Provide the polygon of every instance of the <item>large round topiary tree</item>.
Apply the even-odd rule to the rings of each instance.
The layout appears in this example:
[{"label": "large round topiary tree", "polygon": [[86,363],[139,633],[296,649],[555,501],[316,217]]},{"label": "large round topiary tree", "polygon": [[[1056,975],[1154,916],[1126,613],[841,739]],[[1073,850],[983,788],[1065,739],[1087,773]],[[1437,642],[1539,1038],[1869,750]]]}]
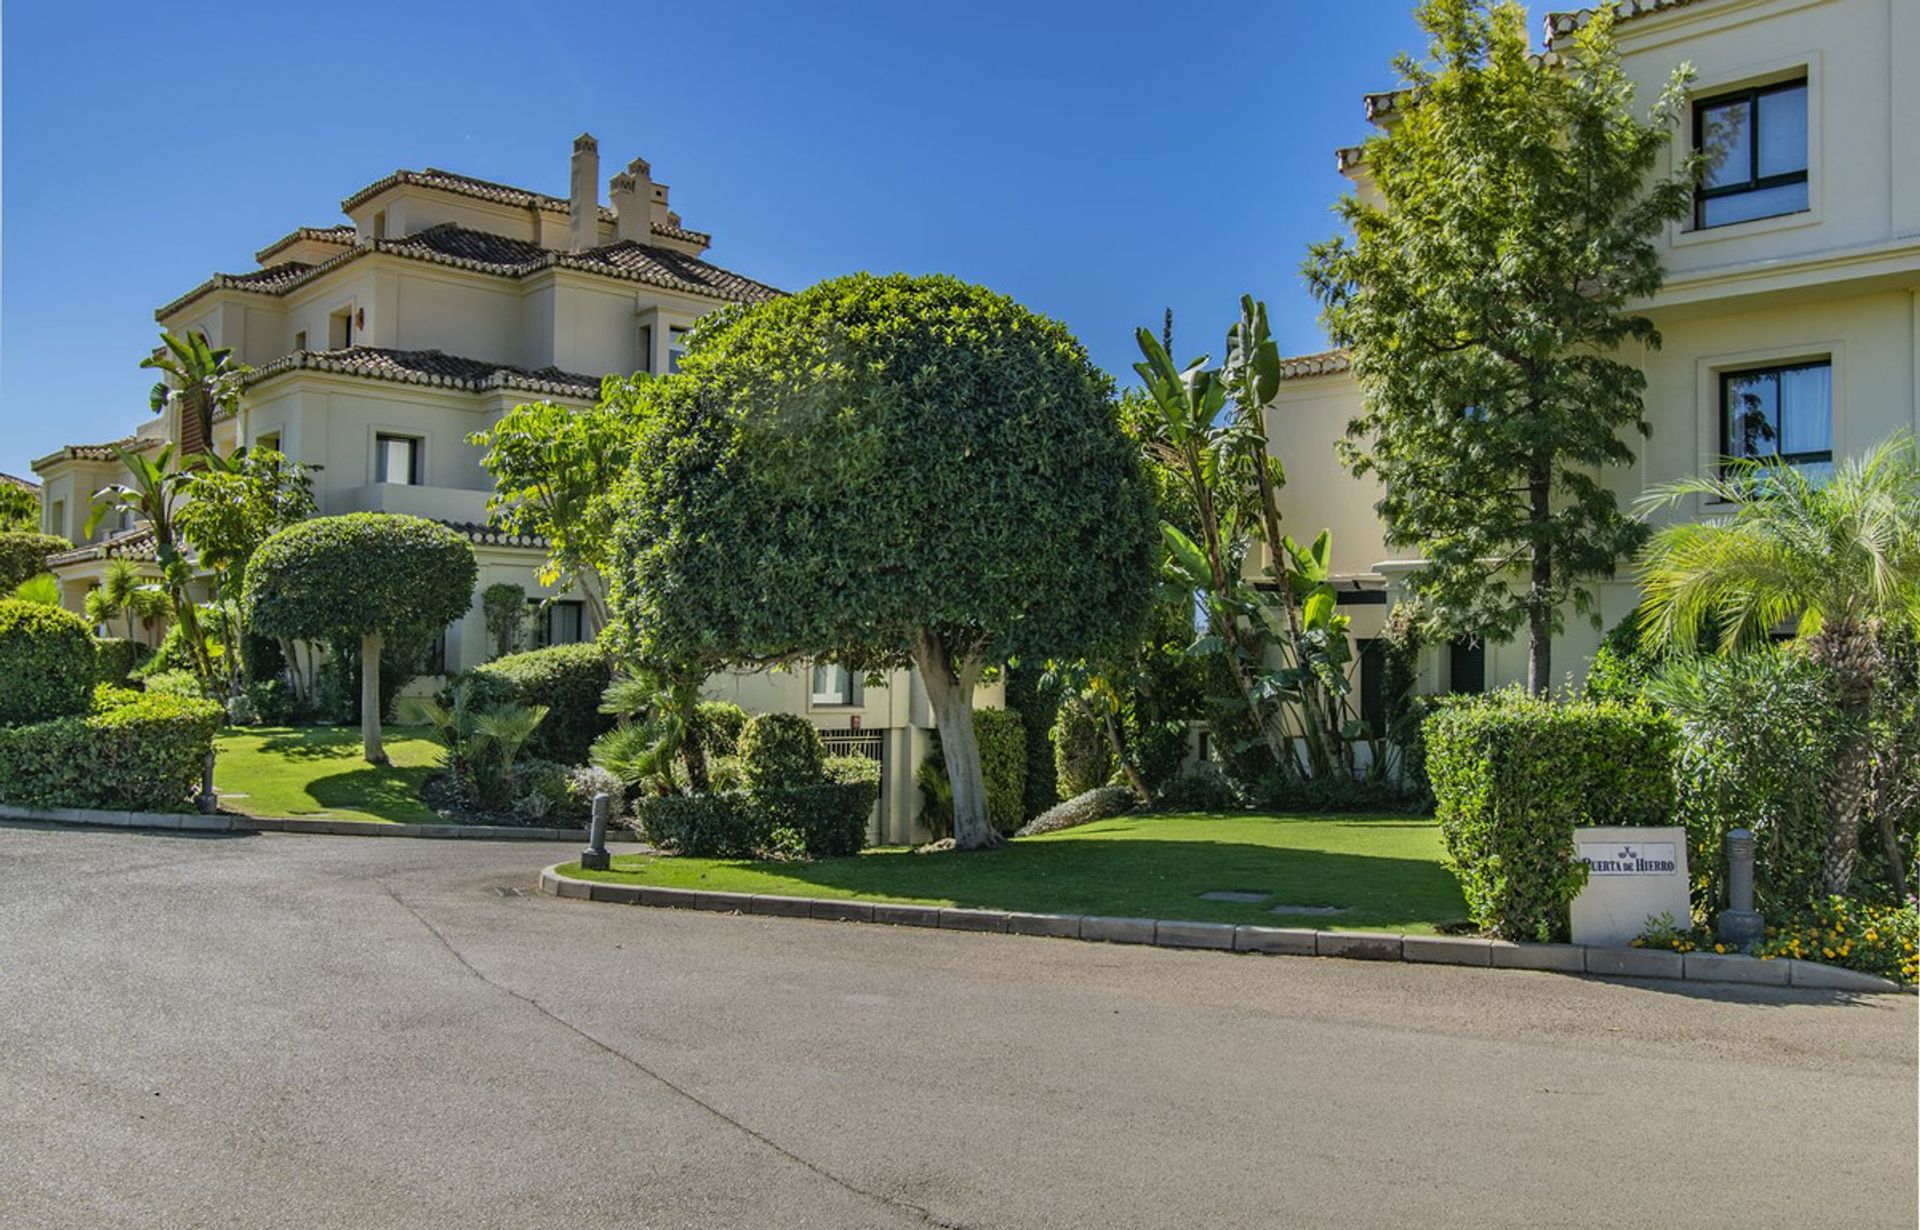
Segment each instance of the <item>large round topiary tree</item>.
[{"label": "large round topiary tree", "polygon": [[358,513],[305,520],[271,535],[249,561],[243,600],[250,625],[265,636],[312,640],[343,633],[361,638],[362,726],[365,759],[376,764],[387,761],[380,740],[381,712],[379,678],[382,641],[394,633],[440,629],[468,611],[476,579],[476,563],[467,538],[434,521],[393,514]]},{"label": "large round topiary tree", "polygon": [[1002,296],[946,276],[861,275],[830,281],[788,298],[718,316],[696,330],[678,376],[655,383],[655,404],[628,475],[616,493],[612,634],[621,650],[652,660],[704,666],[826,657],[857,670],[913,662],[923,677],[953,783],[956,845],[993,845],[971,712],[974,685],[987,664],[1081,654],[1108,635],[1124,634],[1145,608],[1158,549],[1151,499],[1135,452],[1118,427],[1111,385],[1065,328]]},{"label": "large round topiary tree", "polygon": [[82,617],[56,607],[0,597],[0,725],[35,722],[89,710],[96,673],[96,651],[91,633]]},{"label": "large round topiary tree", "polygon": [[50,555],[71,550],[73,545],[64,538],[35,532],[0,532],[0,593],[9,593],[23,581],[47,571],[46,558]]}]

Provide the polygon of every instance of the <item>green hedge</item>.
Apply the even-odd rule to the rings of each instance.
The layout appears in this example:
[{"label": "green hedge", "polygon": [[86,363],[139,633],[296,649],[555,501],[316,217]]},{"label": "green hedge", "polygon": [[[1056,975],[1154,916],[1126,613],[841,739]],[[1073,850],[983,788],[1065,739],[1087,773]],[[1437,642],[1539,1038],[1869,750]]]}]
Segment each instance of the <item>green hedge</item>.
[{"label": "green hedge", "polygon": [[201,781],[202,767],[225,713],[218,704],[203,700],[101,687],[95,711],[82,716],[68,716],[34,724],[0,728],[0,801],[21,806],[45,808],[66,807],[167,812],[188,810]]},{"label": "green hedge", "polygon": [[696,718],[707,752],[710,756],[737,755],[740,738],[749,717],[743,708],[731,702],[719,701],[705,701],[696,706]]},{"label": "green hedge", "polygon": [[612,660],[596,642],[555,646],[503,657],[467,672],[462,678],[472,684],[471,707],[480,711],[504,703],[547,706],[548,714],[526,747],[528,755],[572,765],[585,764],[590,744],[614,725],[614,717],[600,712],[601,697],[613,679]]},{"label": "green hedge", "polygon": [[824,780],[824,747],[818,731],[804,718],[796,714],[757,714],[746,722],[737,744],[745,785],[750,792],[814,785]]},{"label": "green hedge", "polygon": [[61,609],[7,598],[0,600],[0,725],[36,722],[61,716],[83,714],[89,710],[98,668],[92,635],[82,617]]},{"label": "green hedge", "polygon": [[648,840],[683,857],[748,858],[776,855],[816,858],[855,855],[865,846],[872,809],[877,796],[877,782],[826,782],[800,787],[776,788],[756,793],[658,796],[643,799],[637,809],[637,825]]},{"label": "green hedge", "polygon": [[1078,696],[1062,700],[1051,733],[1055,762],[1056,787],[1061,801],[1075,798],[1109,783],[1113,778],[1116,768],[1109,743],[1101,721]]},{"label": "green hedge", "polygon": [[681,856],[704,858],[751,858],[766,846],[766,816],[742,793],[652,796],[641,799],[636,808],[636,824],[643,836],[654,845]]},{"label": "green hedge", "polygon": [[0,532],[0,593],[11,593],[21,582],[47,571],[46,558],[50,555],[71,550],[73,545],[64,538],[32,532]]},{"label": "green hedge", "polygon": [[96,682],[125,685],[133,673],[153,651],[143,643],[127,638],[107,637],[96,640]]},{"label": "green hedge", "polygon": [[1020,714],[1023,723],[1026,751],[1025,798],[1024,807],[1026,818],[1031,819],[1050,809],[1059,801],[1056,769],[1051,734],[1061,700],[1061,687],[1036,667],[1016,666],[1009,668],[1006,685],[1006,704],[1009,709]]},{"label": "green hedge", "polygon": [[979,709],[974,711],[974,729],[980,753],[989,823],[1001,834],[1012,834],[1027,820],[1025,791],[1027,760],[1025,726],[1020,714],[1006,709]]},{"label": "green hedge", "polygon": [[1599,825],[1661,825],[1674,823],[1673,767],[1679,728],[1670,716],[1614,702],[1557,703],[1510,690],[1448,705],[1426,722],[1428,765],[1447,854],[1475,921],[1499,937],[1512,940],[1565,940],[1568,930],[1568,906],[1585,882],[1586,870],[1574,857],[1573,828]]}]

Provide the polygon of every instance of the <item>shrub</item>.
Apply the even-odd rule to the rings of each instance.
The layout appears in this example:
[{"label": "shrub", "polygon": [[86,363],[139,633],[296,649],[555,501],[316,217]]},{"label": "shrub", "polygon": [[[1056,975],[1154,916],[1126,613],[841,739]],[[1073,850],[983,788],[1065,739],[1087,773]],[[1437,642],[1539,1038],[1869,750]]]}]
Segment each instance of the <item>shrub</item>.
[{"label": "shrub", "polygon": [[752,805],[748,796],[741,794],[649,796],[636,807],[635,826],[652,844],[685,857],[730,858],[751,858],[766,845],[765,811]]},{"label": "shrub", "polygon": [[1768,915],[1802,910],[1822,894],[1822,872],[1827,830],[1822,785],[1834,755],[1836,728],[1828,675],[1807,660],[1770,650],[1728,658],[1676,659],[1647,684],[1648,694],[1675,714],[1682,732],[1674,767],[1678,819],[1687,829],[1695,916],[1706,921],[1727,904],[1724,833],[1744,827],[1755,835],[1755,890],[1757,907]]},{"label": "shrub", "polygon": [[1078,826],[1124,814],[1136,806],[1137,800],[1130,788],[1122,786],[1102,786],[1060,803],[1020,828],[1015,835],[1020,837],[1038,835]]},{"label": "shrub", "polygon": [[1061,686],[1033,667],[1016,666],[1009,669],[1006,687],[1006,707],[1021,715],[1026,753],[1026,769],[1023,810],[1028,820],[1055,805],[1059,797],[1051,731],[1057,718],[1061,691]]},{"label": "shrub", "polygon": [[1912,900],[1897,906],[1872,904],[1831,896],[1814,904],[1811,909],[1769,926],[1757,955],[1776,958],[1789,957],[1826,963],[1882,977],[1910,987],[1920,978],[1920,911]]},{"label": "shrub", "polygon": [[88,712],[98,672],[92,635],[82,618],[59,608],[0,598],[0,725],[30,722]]},{"label": "shrub", "polygon": [[809,858],[843,857],[857,854],[865,847],[878,787],[877,781],[828,782],[824,784],[766,791],[748,797],[747,806],[762,813],[754,828],[765,835],[768,851],[803,855]]},{"label": "shrub", "polygon": [[1338,775],[1316,778],[1293,778],[1278,772],[1270,772],[1256,782],[1240,784],[1238,789],[1258,807],[1272,811],[1332,814],[1426,811],[1428,798],[1403,783],[1384,779],[1355,778]]},{"label": "shrub", "polygon": [[749,718],[745,710],[733,702],[707,701],[696,705],[696,719],[705,749],[709,756],[737,756],[740,737]]},{"label": "shrub", "polygon": [[526,747],[531,755],[570,764],[585,762],[592,742],[614,726],[614,717],[600,712],[601,697],[614,677],[610,658],[596,642],[554,646],[500,658],[467,672],[461,679],[471,686],[470,705],[477,711],[508,703],[547,708],[547,716]]},{"label": "shrub", "polygon": [[1051,736],[1054,749],[1057,789],[1061,799],[1076,798],[1111,781],[1115,771],[1111,749],[1100,720],[1084,702],[1071,696],[1060,704]]},{"label": "shrub", "polygon": [[823,781],[824,746],[817,730],[805,718],[791,714],[759,714],[747,721],[738,740],[738,754],[741,760],[744,784],[749,792],[813,785]]},{"label": "shrub", "polygon": [[298,697],[283,679],[273,678],[255,681],[247,686],[246,693],[252,705],[255,716],[263,725],[282,726],[295,724],[306,716]]},{"label": "shrub", "polygon": [[130,638],[106,637],[95,641],[96,665],[96,681],[120,685],[126,684],[135,670],[152,652],[148,646]]},{"label": "shrub", "polygon": [[877,760],[862,756],[828,756],[823,762],[823,770],[829,782],[845,784],[869,783],[877,788],[881,780],[881,763]]},{"label": "shrub", "polygon": [[212,685],[191,671],[183,670],[172,670],[148,675],[142,684],[147,692],[152,694],[219,701],[223,695]]},{"label": "shrub", "polygon": [[608,794],[610,803],[609,824],[619,823],[626,810],[627,793],[625,784],[614,773],[596,766],[588,765],[573,768],[567,771],[567,782],[571,800],[569,810],[590,819],[593,798],[600,793]]},{"label": "shrub", "polygon": [[1129,756],[1150,793],[1158,794],[1180,774],[1185,764],[1190,744],[1188,722],[1168,719],[1164,721],[1130,723],[1128,732]]},{"label": "shrub", "polygon": [[[169,626],[158,647],[130,672],[130,678],[137,681],[155,674],[171,671],[194,669],[183,626],[176,622]],[[208,647],[217,660],[222,654],[222,647],[212,642]]]},{"label": "shrub", "polygon": [[974,712],[974,727],[980,753],[989,823],[1002,835],[1011,835],[1025,820],[1026,745],[1024,724],[1020,714],[1007,709],[981,709]]},{"label": "shrub", "polygon": [[101,688],[98,708],[83,716],[66,716],[28,725],[0,727],[0,800],[16,805],[41,808],[74,807],[116,810],[187,811],[200,783],[203,766],[224,715],[220,706],[206,700]]},{"label": "shrub", "polygon": [[1638,699],[1657,672],[1658,664],[1652,652],[1642,645],[1639,627],[1639,614],[1637,610],[1613,627],[1607,634],[1590,662],[1584,686],[1584,695],[1589,699],[1629,702]]},{"label": "shrub", "polygon": [[572,792],[567,767],[547,760],[529,759],[513,766],[510,772],[510,793],[513,797],[513,810],[518,817],[527,821],[554,824],[583,821],[591,805],[579,806]]},{"label": "shrub", "polygon": [[1157,802],[1164,808],[1181,810],[1212,811],[1238,810],[1243,806],[1238,793],[1224,771],[1218,764],[1209,761],[1193,765],[1183,770],[1162,788]]},{"label": "shrub", "polygon": [[1567,937],[1569,904],[1585,882],[1585,867],[1574,858],[1572,828],[1596,825],[1658,825],[1672,822],[1674,803],[1673,765],[1678,728],[1670,716],[1612,702],[1558,703],[1511,690],[1450,704],[1427,721],[1429,769],[1448,857],[1476,923],[1503,939],[1553,941]]},{"label": "shrub", "polygon": [[64,538],[33,532],[0,532],[0,594],[12,592],[16,586],[46,570],[46,558],[50,555],[71,550],[73,545]]},{"label": "shrub", "polygon": [[527,616],[527,595],[523,586],[507,582],[490,584],[482,593],[482,607],[484,624],[492,641],[493,657],[502,657],[512,653],[518,647],[520,632]]}]

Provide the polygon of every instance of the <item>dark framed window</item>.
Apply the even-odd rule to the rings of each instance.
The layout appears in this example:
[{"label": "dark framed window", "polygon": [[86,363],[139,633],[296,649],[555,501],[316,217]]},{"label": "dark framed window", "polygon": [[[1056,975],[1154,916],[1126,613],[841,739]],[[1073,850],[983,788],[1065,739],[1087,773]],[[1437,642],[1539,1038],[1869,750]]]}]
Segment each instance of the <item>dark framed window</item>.
[{"label": "dark framed window", "polygon": [[1384,686],[1385,644],[1381,639],[1363,639],[1358,643],[1359,687],[1359,707],[1361,719],[1367,723],[1374,738],[1385,737],[1387,724]]},{"label": "dark framed window", "polygon": [[689,331],[685,328],[676,326],[669,329],[669,349],[667,359],[667,369],[668,373],[677,372],[685,352],[685,334]]},{"label": "dark framed window", "polygon": [[1723,149],[1722,157],[1707,172],[1696,194],[1695,227],[1704,229],[1809,210],[1808,84],[1805,78],[1723,94],[1696,101],[1693,110],[1693,138],[1695,150]]},{"label": "dark framed window", "polygon": [[845,666],[828,663],[818,663],[813,666],[811,673],[810,695],[813,705],[848,706],[861,704],[860,680]]},{"label": "dark framed window", "polygon": [[1485,642],[1477,638],[1462,638],[1449,643],[1449,691],[1456,694],[1480,694],[1486,691]]},{"label": "dark framed window", "polygon": [[1832,460],[1832,389],[1830,360],[1721,372],[1722,453],[1729,458],[1779,460],[1809,471],[1830,471]]},{"label": "dark framed window", "polygon": [[420,485],[422,481],[420,467],[420,442],[417,438],[382,434],[376,436],[376,482],[403,485]]},{"label": "dark framed window", "polygon": [[639,371],[650,373],[654,372],[653,357],[653,327],[649,325],[640,325],[638,331]]},{"label": "dark framed window", "polygon": [[[579,643],[587,639],[584,615],[584,602],[577,600],[561,600],[546,604],[540,630],[544,646]],[[540,599],[529,600],[536,607],[542,603]]]}]

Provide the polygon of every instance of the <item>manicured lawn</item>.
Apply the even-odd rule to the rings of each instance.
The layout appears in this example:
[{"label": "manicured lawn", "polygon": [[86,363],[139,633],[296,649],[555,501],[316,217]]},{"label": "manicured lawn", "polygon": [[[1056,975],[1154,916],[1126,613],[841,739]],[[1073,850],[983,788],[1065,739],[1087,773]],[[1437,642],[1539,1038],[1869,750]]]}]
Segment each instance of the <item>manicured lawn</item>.
[{"label": "manicured lawn", "polygon": [[[1194,813],[1123,817],[1041,837],[1022,838],[995,852],[917,854],[902,848],[879,849],[851,858],[792,863],[693,859],[639,855],[616,857],[610,872],[583,872],[573,863],[564,872],[585,878],[724,891],[822,897],[851,897],[1006,910],[1168,918],[1333,929],[1374,929],[1421,933],[1467,918],[1465,905],[1452,875],[1441,865],[1441,838],[1435,821],[1416,817],[1297,816]],[[1204,900],[1200,894],[1220,890],[1259,893],[1257,902]],[[1275,913],[1275,906],[1344,907],[1338,914]]]},{"label": "manicured lawn", "polygon": [[358,727],[257,728],[227,729],[217,736],[215,782],[224,809],[248,815],[278,818],[314,818],[401,823],[442,823],[441,818],[420,800],[421,785],[440,765],[444,749],[412,728],[387,727],[382,738],[392,764],[376,767],[363,761]]}]

